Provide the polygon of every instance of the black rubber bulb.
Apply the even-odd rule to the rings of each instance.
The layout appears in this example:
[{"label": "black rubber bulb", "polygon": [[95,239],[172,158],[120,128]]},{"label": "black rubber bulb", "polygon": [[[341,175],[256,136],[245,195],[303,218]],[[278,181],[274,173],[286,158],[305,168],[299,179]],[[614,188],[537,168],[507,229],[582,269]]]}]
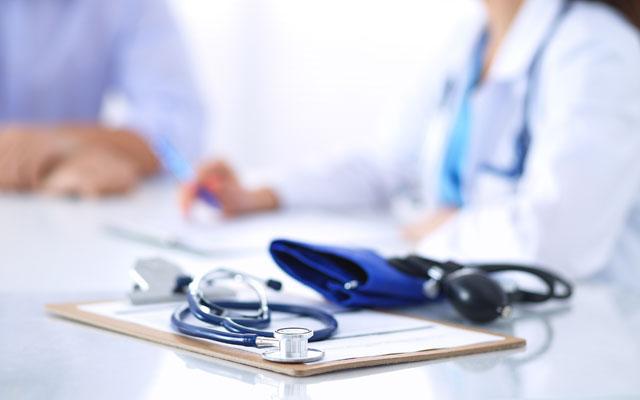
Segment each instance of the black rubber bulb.
[{"label": "black rubber bulb", "polygon": [[446,276],[442,284],[443,289],[446,296],[457,311],[467,318],[475,322],[490,322],[501,316],[507,314],[510,309],[508,297],[498,283],[485,274],[480,272],[469,269],[462,269]]}]

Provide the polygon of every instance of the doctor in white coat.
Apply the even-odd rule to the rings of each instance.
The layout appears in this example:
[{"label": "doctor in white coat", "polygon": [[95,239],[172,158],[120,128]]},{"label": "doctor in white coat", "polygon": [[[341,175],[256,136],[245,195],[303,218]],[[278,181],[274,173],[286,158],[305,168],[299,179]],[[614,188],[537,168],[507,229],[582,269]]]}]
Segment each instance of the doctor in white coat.
[{"label": "doctor in white coat", "polygon": [[184,188],[182,206],[187,212],[195,197],[196,188],[204,186],[217,195],[226,214],[231,215],[281,208],[308,206],[339,208],[358,208],[387,205],[401,192],[420,199],[426,216],[411,227],[409,232],[420,238],[419,248],[426,256],[461,261],[507,261],[545,265],[572,277],[587,277],[606,270],[640,278],[640,165],[640,7],[635,1],[483,0],[487,14],[458,34],[449,50],[444,74],[432,76],[436,82],[424,91],[423,100],[413,102],[389,155],[357,156],[341,164],[329,166],[322,173],[301,171],[263,188],[246,188],[226,163],[217,160],[202,166],[198,181]]}]

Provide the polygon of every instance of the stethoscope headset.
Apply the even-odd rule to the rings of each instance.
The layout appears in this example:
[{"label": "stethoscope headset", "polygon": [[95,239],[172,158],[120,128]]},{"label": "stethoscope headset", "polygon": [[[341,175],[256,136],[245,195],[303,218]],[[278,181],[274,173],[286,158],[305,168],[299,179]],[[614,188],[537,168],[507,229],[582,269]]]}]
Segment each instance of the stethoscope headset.
[{"label": "stethoscope headset", "polygon": [[[484,323],[493,321],[498,318],[507,318],[511,313],[515,303],[540,303],[555,299],[568,299],[572,294],[573,289],[570,283],[558,275],[545,269],[535,267],[511,264],[483,264],[466,266],[452,261],[442,262],[419,256],[412,255],[404,258],[392,258],[387,261],[400,272],[426,280],[423,286],[425,297],[433,300],[443,298],[449,301],[460,314],[471,321]],[[500,272],[518,272],[527,274],[538,278],[547,288],[546,292],[540,292],[521,289],[516,286],[509,289],[504,288],[491,274]]]}]

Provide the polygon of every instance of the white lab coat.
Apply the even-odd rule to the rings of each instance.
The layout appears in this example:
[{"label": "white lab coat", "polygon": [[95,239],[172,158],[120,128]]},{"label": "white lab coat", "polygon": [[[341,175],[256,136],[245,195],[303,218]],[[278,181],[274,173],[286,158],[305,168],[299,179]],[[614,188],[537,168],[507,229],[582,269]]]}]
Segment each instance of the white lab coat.
[{"label": "white lab coat", "polygon": [[[512,261],[547,265],[571,277],[585,277],[605,269],[640,280],[640,60],[640,33],[620,15],[602,4],[577,1],[562,21],[542,57],[536,79],[529,83],[528,69],[535,52],[561,9],[562,0],[527,0],[518,15],[486,79],[471,98],[473,122],[463,190],[465,205],[455,217],[421,243],[418,250],[428,256],[464,261]],[[442,159],[455,112],[443,99],[451,78],[458,83],[468,67],[473,45],[485,21],[477,21],[464,33],[458,33],[454,47],[449,48],[449,60],[444,77],[422,100],[413,103],[390,157],[370,156],[354,158],[319,173],[301,172],[277,184],[276,188],[285,206],[358,207],[387,204],[398,192],[419,192],[424,208],[437,208]],[[533,93],[528,120],[532,139],[523,176],[517,179],[504,178],[479,167],[484,164],[509,167],[515,161],[514,141],[523,126],[525,93],[529,84]]]}]

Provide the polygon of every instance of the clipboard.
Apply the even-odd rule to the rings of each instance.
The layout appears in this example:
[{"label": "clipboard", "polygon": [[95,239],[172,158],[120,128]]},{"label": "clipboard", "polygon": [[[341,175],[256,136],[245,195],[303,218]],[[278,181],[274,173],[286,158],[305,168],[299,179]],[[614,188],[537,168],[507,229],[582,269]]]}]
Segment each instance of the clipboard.
[{"label": "clipboard", "polygon": [[[265,360],[258,354],[231,347],[187,337],[176,333],[171,333],[127,321],[117,319],[83,310],[83,306],[106,302],[90,302],[49,304],[45,307],[48,312],[56,316],[145,340],[207,356],[237,363],[296,377],[304,377],[351,369],[432,360],[518,348],[526,345],[526,341],[521,338],[500,334],[476,328],[471,328],[457,324],[447,323],[414,316],[410,317],[459,329],[493,335],[502,338],[502,340],[448,348],[405,353],[346,359],[308,364],[285,364],[272,362]],[[391,313],[406,316],[405,314]]]}]

